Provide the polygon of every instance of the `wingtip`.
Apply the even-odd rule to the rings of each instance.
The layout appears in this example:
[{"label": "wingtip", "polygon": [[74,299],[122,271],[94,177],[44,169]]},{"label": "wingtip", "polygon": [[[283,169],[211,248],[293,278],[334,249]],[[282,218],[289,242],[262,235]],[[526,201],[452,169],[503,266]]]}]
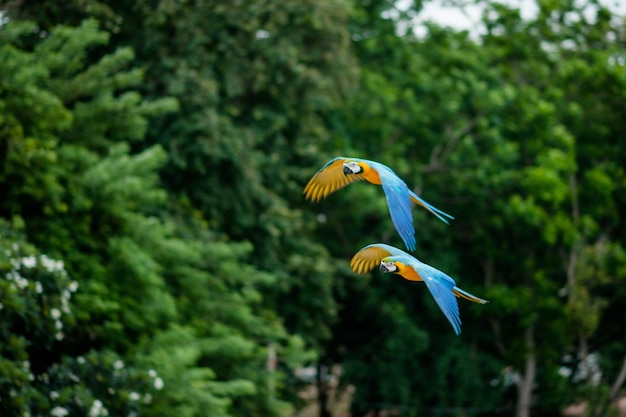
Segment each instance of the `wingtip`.
[{"label": "wingtip", "polygon": [[441,214],[439,213],[432,211],[431,211],[437,218],[447,225],[451,225],[450,224],[449,220],[442,215],[442,214],[446,214],[447,215],[449,219],[454,220],[454,217],[453,217],[442,212]]},{"label": "wingtip", "polygon": [[404,245],[406,249],[410,252],[414,252],[416,249],[416,242],[412,242],[406,243],[408,242],[404,241]]},{"label": "wingtip", "polygon": [[355,255],[350,262],[350,265],[352,272],[357,274],[358,275],[366,275],[368,271],[367,264],[365,260],[361,259],[356,255]]}]

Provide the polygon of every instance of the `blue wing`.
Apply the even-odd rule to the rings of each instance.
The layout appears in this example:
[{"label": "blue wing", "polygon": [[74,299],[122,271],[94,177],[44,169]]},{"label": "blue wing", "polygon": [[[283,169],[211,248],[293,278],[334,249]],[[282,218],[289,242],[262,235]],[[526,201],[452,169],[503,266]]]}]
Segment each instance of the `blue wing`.
[{"label": "blue wing", "polygon": [[424,263],[413,261],[407,264],[414,268],[423,280],[438,305],[451,324],[457,336],[461,333],[461,322],[457,299],[453,291],[455,287],[455,281],[450,277],[441,271]]},{"label": "blue wing", "polygon": [[381,180],[381,184],[385,194],[391,218],[394,225],[408,250],[414,251],[416,246],[415,233],[411,208],[411,197],[407,186],[394,172],[383,164],[370,162],[371,166],[377,171]]}]

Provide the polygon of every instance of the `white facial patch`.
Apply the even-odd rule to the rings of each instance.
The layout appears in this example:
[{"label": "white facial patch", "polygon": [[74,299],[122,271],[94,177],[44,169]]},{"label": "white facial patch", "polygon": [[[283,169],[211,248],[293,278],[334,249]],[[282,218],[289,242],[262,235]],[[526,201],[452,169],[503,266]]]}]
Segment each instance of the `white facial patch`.
[{"label": "white facial patch", "polygon": [[389,262],[381,261],[381,269],[383,269],[387,272],[396,272],[398,269],[394,262]]},{"label": "white facial patch", "polygon": [[347,161],[349,162],[344,162],[343,167],[344,165],[344,173],[346,168],[350,170],[352,174],[358,174],[362,172],[362,168],[358,165],[358,163],[354,161]]}]

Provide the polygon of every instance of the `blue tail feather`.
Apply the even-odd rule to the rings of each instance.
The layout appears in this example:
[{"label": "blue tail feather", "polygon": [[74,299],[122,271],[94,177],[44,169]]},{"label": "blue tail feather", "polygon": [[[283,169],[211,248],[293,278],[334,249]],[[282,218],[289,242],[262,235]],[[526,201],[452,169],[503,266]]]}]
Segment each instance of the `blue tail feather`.
[{"label": "blue tail feather", "polygon": [[444,216],[450,219],[454,219],[455,218],[451,215],[435,207],[418,196],[413,192],[411,190],[410,193],[411,197],[415,199],[421,203],[437,217],[442,221],[447,224],[449,224],[449,222],[446,218],[442,217]]}]

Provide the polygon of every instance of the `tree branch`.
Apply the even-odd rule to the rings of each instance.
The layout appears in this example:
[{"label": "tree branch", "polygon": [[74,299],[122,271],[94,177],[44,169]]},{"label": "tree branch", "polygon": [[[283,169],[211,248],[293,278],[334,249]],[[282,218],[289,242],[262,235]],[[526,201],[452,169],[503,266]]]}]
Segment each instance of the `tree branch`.
[{"label": "tree branch", "polygon": [[460,127],[453,132],[450,125],[446,126],[444,135],[447,139],[444,146],[440,143],[434,146],[429,157],[429,163],[421,168],[423,173],[428,173],[443,169],[443,163],[449,156],[457,146],[460,139],[474,128],[478,121],[483,115],[483,113],[479,113]]},{"label": "tree branch", "polygon": [[609,397],[609,401],[613,401],[617,399],[618,393],[626,378],[626,355],[625,353],[623,360],[621,368],[619,373],[612,385],[610,390]]}]

